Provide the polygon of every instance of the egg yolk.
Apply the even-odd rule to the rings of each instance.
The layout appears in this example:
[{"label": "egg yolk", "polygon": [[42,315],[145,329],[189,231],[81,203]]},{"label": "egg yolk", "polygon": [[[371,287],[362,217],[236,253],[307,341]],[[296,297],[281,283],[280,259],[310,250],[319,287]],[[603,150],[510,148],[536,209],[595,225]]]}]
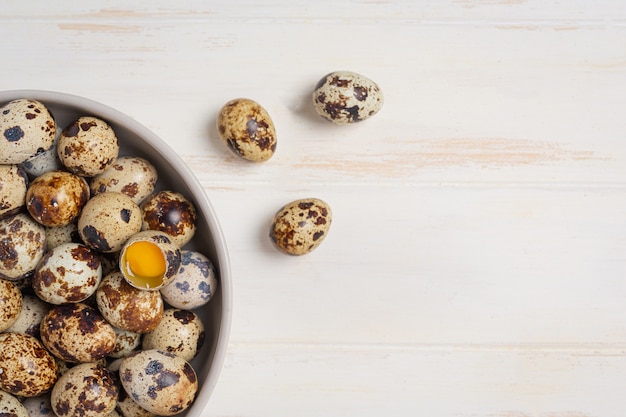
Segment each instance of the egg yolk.
[{"label": "egg yolk", "polygon": [[138,241],[131,244],[125,251],[123,264],[129,279],[137,286],[148,288],[154,288],[161,285],[163,276],[166,271],[166,262],[163,254],[161,250],[156,244],[145,241]]}]

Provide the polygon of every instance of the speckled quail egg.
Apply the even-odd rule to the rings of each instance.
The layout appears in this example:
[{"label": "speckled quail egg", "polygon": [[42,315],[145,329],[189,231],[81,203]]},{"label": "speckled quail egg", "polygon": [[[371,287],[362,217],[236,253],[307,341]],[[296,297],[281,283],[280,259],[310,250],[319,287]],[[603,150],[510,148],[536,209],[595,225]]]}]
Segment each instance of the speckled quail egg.
[{"label": "speckled quail egg", "polygon": [[157,290],[171,282],[179,269],[181,258],[181,251],[170,236],[163,232],[152,230],[144,230],[130,237],[121,250],[119,260],[119,269],[128,283],[137,288],[148,290]]},{"label": "speckled quail egg", "polygon": [[164,310],[163,318],[157,327],[152,331],[143,336],[142,345],[142,349],[146,350],[151,349],[158,349],[169,352],[181,357],[190,362],[197,354],[204,342],[205,336],[204,326],[198,315],[191,311],[187,310],[172,308]]},{"label": "speckled quail egg", "polygon": [[328,120],[337,124],[344,124],[362,121],[376,114],[382,107],[384,100],[380,87],[374,82],[365,76],[349,71],[337,71],[328,74],[319,81],[315,88],[312,96],[315,109],[319,115]]},{"label": "speckled quail egg", "polygon": [[52,307],[42,321],[40,330],[42,343],[55,357],[71,363],[95,362],[105,357],[115,348],[115,333],[111,325],[107,323],[100,313],[95,309],[83,303],[72,303]]},{"label": "speckled quail egg", "polygon": [[94,363],[83,363],[72,368],[59,378],[51,393],[51,404],[56,417],[72,417],[76,416],[89,417],[106,417],[114,411],[118,395],[118,388],[114,375],[102,365]]},{"label": "speckled quail egg", "polygon": [[77,222],[73,222],[63,226],[45,227],[46,240],[47,250],[51,250],[60,245],[66,243],[81,243],[82,241],[78,232]]},{"label": "speckled quail egg", "polygon": [[13,332],[31,335],[37,338],[40,338],[40,325],[43,318],[52,306],[34,295],[28,294],[23,294],[22,308],[17,318],[7,330],[9,332]]},{"label": "speckled quail egg", "polygon": [[215,293],[218,286],[216,270],[214,265],[209,258],[200,252],[189,250],[182,250],[181,255],[181,264],[172,282],[160,290],[164,300],[167,303],[172,307],[184,309],[194,309],[202,306],[208,303]]},{"label": "speckled quail egg", "polygon": [[0,219],[18,213],[25,205],[26,192],[29,182],[27,175],[18,165],[0,165]]},{"label": "speckled quail egg", "polygon": [[26,207],[31,216],[42,225],[50,227],[67,225],[75,220],[90,197],[89,186],[84,178],[65,171],[52,171],[43,174],[32,181],[26,193]]},{"label": "speckled quail egg", "polygon": [[148,411],[143,408],[128,395],[124,389],[120,385],[120,392],[118,398],[117,408],[124,417],[157,417],[154,413]]},{"label": "speckled quail egg", "polygon": [[123,360],[120,366],[119,375],[122,386],[127,393],[143,408],[157,415],[168,416],[177,414],[188,408],[192,403],[198,388],[198,382],[196,374],[191,365],[182,358],[170,353],[154,349],[136,352],[132,354]]},{"label": "speckled quail egg", "polygon": [[44,227],[35,221],[28,215],[24,213],[20,213],[0,220],[0,278],[16,281],[26,277],[31,276],[38,263],[43,256],[46,250],[46,246],[45,231]]},{"label": "speckled quail egg", "polygon": [[270,238],[277,248],[284,253],[291,255],[303,255],[312,251],[318,247],[325,238],[331,225],[332,215],[331,210],[328,204],[320,199],[311,198],[309,199],[302,199],[294,201],[282,207],[276,214],[273,220],[270,232]]},{"label": "speckled quail egg", "polygon": [[175,243],[181,248],[192,239],[196,231],[197,213],[196,209],[192,202],[180,193],[166,190],[155,193],[148,197],[142,205],[143,215],[142,230],[158,230],[166,233],[173,238]]},{"label": "speckled quail egg", "polygon": [[127,240],[133,235],[141,230],[142,224],[142,212],[140,207],[127,195],[115,192],[106,192],[95,196],[89,200],[83,209],[78,220],[78,231],[84,243],[97,251],[108,253],[119,251]]},{"label": "speckled quail egg", "polygon": [[7,417],[32,417],[37,415],[35,414],[29,414],[29,410],[22,404],[19,399],[12,395],[6,392],[0,390],[0,416]]},{"label": "speckled quail egg", "polygon": [[227,102],[220,111],[217,121],[217,126],[220,137],[229,149],[236,155],[248,161],[259,162],[268,161],[274,154],[276,149],[277,141],[275,126],[268,112],[259,104],[253,100],[244,98],[239,98]]},{"label": "speckled quail egg", "polygon": [[26,173],[28,175],[33,178],[41,175],[44,173],[56,170],[63,170],[64,167],[59,158],[57,148],[58,140],[61,130],[57,125],[57,133],[53,145],[48,149],[26,160],[20,165]]},{"label": "speckled quail egg", "polygon": [[39,262],[32,279],[32,287],[36,295],[46,302],[56,305],[84,301],[95,292],[102,278],[102,269],[99,255],[84,244],[76,243],[64,243],[48,251]]},{"label": "speckled quail egg", "polygon": [[59,158],[64,166],[70,171],[81,176],[92,177],[103,172],[117,159],[119,152],[119,146],[118,139],[112,127],[98,117],[84,116],[77,119],[63,130],[58,140],[57,149]]},{"label": "speckled quail egg", "polygon": [[119,192],[128,195],[135,203],[140,204],[149,195],[153,192],[158,179],[158,174],[156,169],[150,162],[143,158],[134,156],[121,156],[108,168],[103,172],[95,176],[90,183],[90,187],[92,195],[98,194],[109,191]]},{"label": "speckled quail egg", "polygon": [[28,416],[33,417],[54,417],[53,411],[51,405],[50,392],[38,396],[26,398],[22,403],[28,412]]},{"label": "speckled quail egg", "polygon": [[46,106],[39,101],[25,98],[11,101],[0,108],[0,164],[19,164],[39,153],[46,151],[53,145],[56,134],[56,122]]},{"label": "speckled quail egg", "polygon": [[11,281],[0,279],[0,333],[10,328],[18,318],[22,309],[23,303],[23,298],[20,289]]},{"label": "speckled quail egg", "polygon": [[20,333],[6,332],[0,334],[0,389],[15,395],[25,397],[33,397],[43,394],[53,386],[57,379],[57,372],[56,363],[53,357],[39,340],[32,336]]},{"label": "speckled quail egg", "polygon": [[125,357],[141,345],[142,335],[138,333],[132,332],[114,327],[114,329],[116,336],[116,341],[115,346],[113,350],[108,356],[110,358],[121,358]]},{"label": "speckled quail egg", "polygon": [[135,288],[130,285],[119,271],[114,271],[104,277],[96,293],[96,300],[98,308],[107,321],[115,327],[132,332],[143,334],[153,330],[162,319],[164,308],[164,303],[159,291],[148,291]]}]

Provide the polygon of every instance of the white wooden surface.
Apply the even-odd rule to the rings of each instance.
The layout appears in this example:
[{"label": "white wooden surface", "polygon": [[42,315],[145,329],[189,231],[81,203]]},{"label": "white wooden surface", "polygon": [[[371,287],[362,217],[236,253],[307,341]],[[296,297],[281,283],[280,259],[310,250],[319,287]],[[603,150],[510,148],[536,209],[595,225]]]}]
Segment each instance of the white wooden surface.
[{"label": "white wooden surface", "polygon": [[[622,0],[575,1],[537,0],[347,1],[143,1],[101,0],[65,2],[4,0],[0,12],[0,89],[48,89],[76,94],[110,105],[134,117],[169,142],[196,173],[220,217],[229,247],[234,277],[234,314],[229,352],[219,383],[207,407],[206,416],[319,416],[606,417],[623,415],[626,404],[626,54],[626,3]],[[340,68],[359,72],[379,82],[387,98],[383,111],[361,125],[333,127],[313,114],[309,94],[321,75]],[[213,122],[222,104],[235,96],[256,99],[271,113],[280,139],[276,156],[266,164],[254,165],[231,156],[218,140]],[[274,212],[285,203],[301,197],[321,197],[331,204],[335,217],[330,234],[318,251],[300,258],[285,257],[272,248],[266,233]]]}]

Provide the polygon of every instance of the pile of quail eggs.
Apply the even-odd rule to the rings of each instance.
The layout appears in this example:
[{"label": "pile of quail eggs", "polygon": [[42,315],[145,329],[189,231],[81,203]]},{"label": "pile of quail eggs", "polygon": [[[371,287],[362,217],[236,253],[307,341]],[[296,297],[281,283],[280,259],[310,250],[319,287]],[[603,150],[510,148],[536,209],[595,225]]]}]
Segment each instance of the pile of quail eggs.
[{"label": "pile of quail eggs", "polygon": [[[210,302],[218,282],[213,262],[202,253],[185,248],[195,234],[197,216],[195,207],[185,196],[173,190],[155,191],[159,174],[150,161],[134,155],[121,155],[116,133],[106,121],[89,115],[80,116],[67,126],[59,127],[44,103],[30,99],[16,99],[0,107],[0,223],[0,400],[18,416],[56,415],[61,416],[167,416],[181,413],[193,403],[198,387],[197,376],[190,362],[197,354],[204,341],[204,325],[194,310]],[[277,150],[276,128],[268,112],[254,100],[239,97],[224,104],[217,118],[217,130],[225,145],[237,156],[251,162],[267,162]],[[372,80],[354,72],[338,71],[323,76],[312,93],[313,106],[321,117],[339,125],[362,121],[376,114],[384,104],[381,89]],[[330,206],[319,198],[301,198],[280,207],[270,226],[269,237],[279,251],[291,255],[304,255],[318,248],[328,233],[332,219]]]},{"label": "pile of quail eggs", "polygon": [[197,213],[193,203],[178,191],[158,188],[158,173],[150,161],[135,155],[121,155],[117,134],[105,120],[82,114],[67,126],[59,126],[44,103],[31,99],[17,99],[0,105],[0,306],[0,394],[3,402],[15,408],[15,415],[100,416],[142,416],[179,414],[192,404],[198,388],[198,378],[190,363],[204,343],[204,325],[194,310],[210,302],[219,280],[211,259],[187,245],[196,233]]}]

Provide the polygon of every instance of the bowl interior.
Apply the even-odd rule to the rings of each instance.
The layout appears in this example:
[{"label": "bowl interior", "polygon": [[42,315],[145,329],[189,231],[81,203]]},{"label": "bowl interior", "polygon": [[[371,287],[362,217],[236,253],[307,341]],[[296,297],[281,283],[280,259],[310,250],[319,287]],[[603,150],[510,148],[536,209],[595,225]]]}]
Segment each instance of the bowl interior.
[{"label": "bowl interior", "polygon": [[161,190],[165,189],[179,192],[193,202],[198,212],[197,230],[192,241],[183,248],[198,251],[209,257],[216,267],[219,282],[217,290],[208,304],[193,311],[202,319],[205,328],[205,342],[200,352],[191,362],[198,375],[199,383],[198,395],[192,406],[179,416],[199,417],[215,386],[225,358],[231,319],[231,295],[230,266],[225,241],[215,213],[203,189],[194,175],[176,153],[167,144],[148,129],[133,119],[112,108],[85,98],[57,92],[29,90],[0,91],[0,105],[19,98],[27,98],[39,100],[47,106],[55,118],[58,126],[63,128],[80,116],[94,116],[106,121],[115,130],[120,146],[120,156],[125,155],[139,156],[148,160],[156,167],[159,175],[157,189]]}]

